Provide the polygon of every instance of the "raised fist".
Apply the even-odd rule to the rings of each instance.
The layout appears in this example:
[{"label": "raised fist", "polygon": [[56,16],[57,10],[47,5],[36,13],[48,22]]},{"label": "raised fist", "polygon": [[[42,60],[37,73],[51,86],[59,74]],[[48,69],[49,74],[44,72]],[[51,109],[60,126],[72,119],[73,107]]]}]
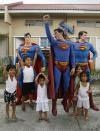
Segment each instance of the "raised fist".
[{"label": "raised fist", "polygon": [[48,15],[44,15],[43,18],[44,21],[48,21],[50,18],[50,16]]}]

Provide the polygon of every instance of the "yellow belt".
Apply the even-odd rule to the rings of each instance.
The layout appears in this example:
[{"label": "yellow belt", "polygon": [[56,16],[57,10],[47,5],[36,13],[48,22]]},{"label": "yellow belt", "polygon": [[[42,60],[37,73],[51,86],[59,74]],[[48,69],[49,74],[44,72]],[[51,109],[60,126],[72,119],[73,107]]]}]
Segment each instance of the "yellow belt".
[{"label": "yellow belt", "polygon": [[75,63],[78,65],[83,66],[88,65],[88,63]]},{"label": "yellow belt", "polygon": [[55,64],[59,64],[63,66],[66,66],[70,63],[68,62],[67,62],[55,61]]}]

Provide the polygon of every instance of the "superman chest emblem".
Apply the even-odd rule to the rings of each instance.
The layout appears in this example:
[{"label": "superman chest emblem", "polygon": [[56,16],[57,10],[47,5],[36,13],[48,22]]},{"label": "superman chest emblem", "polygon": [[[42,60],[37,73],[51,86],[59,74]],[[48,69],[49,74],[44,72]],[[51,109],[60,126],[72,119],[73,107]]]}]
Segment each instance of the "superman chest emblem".
[{"label": "superman chest emblem", "polygon": [[61,43],[58,45],[60,49],[61,48],[63,50],[65,50],[69,48],[69,45],[64,43]]},{"label": "superman chest emblem", "polygon": [[26,54],[30,49],[30,47],[23,47],[21,50],[23,54]]},{"label": "superman chest emblem", "polygon": [[88,46],[83,45],[79,46],[79,48],[82,52],[83,51],[87,49],[87,47]]}]

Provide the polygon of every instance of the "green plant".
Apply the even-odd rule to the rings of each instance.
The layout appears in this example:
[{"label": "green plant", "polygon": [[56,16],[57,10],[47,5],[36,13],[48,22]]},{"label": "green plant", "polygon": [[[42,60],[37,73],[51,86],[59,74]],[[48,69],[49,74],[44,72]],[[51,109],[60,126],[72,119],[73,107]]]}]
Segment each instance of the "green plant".
[{"label": "green plant", "polygon": [[2,40],[6,38],[7,38],[7,34],[1,34],[0,32],[0,40]]}]

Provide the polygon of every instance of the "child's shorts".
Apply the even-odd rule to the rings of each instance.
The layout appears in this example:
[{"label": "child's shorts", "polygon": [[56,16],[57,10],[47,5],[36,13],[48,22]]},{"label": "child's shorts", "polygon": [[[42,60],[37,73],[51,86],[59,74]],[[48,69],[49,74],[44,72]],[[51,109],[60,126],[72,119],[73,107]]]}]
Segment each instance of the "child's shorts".
[{"label": "child's shorts", "polygon": [[4,99],[5,103],[12,103],[16,101],[16,90],[14,93],[10,93],[5,90],[4,93]]},{"label": "child's shorts", "polygon": [[90,104],[89,99],[87,100],[82,100],[78,99],[77,103],[77,107],[82,108],[83,107],[85,109],[89,109],[90,108]]},{"label": "child's shorts", "polygon": [[23,83],[22,90],[22,95],[25,96],[29,94],[29,93],[32,94],[35,90],[35,83],[33,82],[29,82],[31,83]]}]

